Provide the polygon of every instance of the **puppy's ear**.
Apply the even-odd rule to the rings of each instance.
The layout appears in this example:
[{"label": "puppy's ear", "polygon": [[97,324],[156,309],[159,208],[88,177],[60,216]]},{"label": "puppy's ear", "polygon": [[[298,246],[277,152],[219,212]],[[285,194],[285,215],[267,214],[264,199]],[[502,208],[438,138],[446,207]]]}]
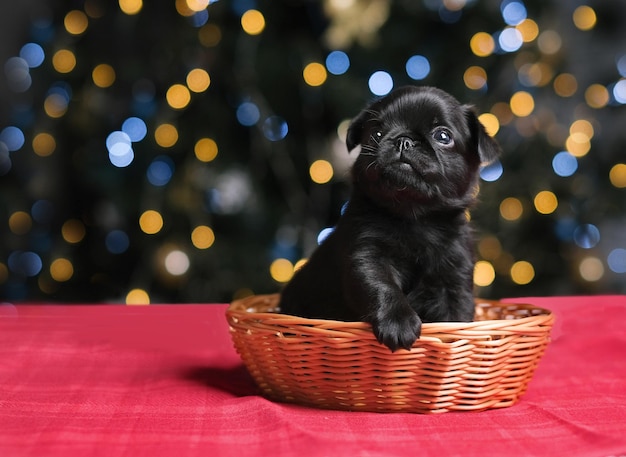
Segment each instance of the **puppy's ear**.
[{"label": "puppy's ear", "polygon": [[346,137],[346,143],[348,151],[352,151],[357,145],[361,144],[361,140],[362,138],[364,125],[372,116],[371,112],[367,109],[360,112],[352,121],[348,129]]},{"label": "puppy's ear", "polygon": [[494,138],[489,135],[484,127],[478,119],[474,107],[465,104],[463,107],[467,121],[472,137],[474,143],[477,147],[478,154],[482,165],[485,165],[490,163],[497,159],[501,153],[501,148]]}]

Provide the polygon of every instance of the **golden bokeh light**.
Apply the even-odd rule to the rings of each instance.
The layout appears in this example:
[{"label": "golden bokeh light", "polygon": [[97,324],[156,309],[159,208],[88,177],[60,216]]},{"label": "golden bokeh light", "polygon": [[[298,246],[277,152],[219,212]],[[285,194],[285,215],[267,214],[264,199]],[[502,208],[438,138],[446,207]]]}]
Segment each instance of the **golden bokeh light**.
[{"label": "golden bokeh light", "polygon": [[208,72],[203,69],[199,68],[195,68],[189,72],[186,78],[186,82],[187,86],[190,90],[194,92],[199,93],[206,91],[210,85],[211,80]]},{"label": "golden bokeh light", "polygon": [[65,74],[71,72],[75,67],[77,63],[74,53],[67,49],[61,49],[54,54],[52,58],[52,63],[54,68],[57,72]]},{"label": "golden bokeh light", "polygon": [[202,225],[197,227],[192,231],[191,236],[192,244],[199,249],[208,249],[214,244],[215,240],[215,236],[213,230],[207,226]]},{"label": "golden bokeh light", "polygon": [[77,10],[72,10],[65,15],[64,22],[64,26],[67,32],[73,35],[79,35],[85,32],[88,26],[88,20],[87,16],[84,12]]},{"label": "golden bokeh light", "polygon": [[500,125],[507,125],[513,121],[514,117],[510,107],[509,103],[503,102],[498,102],[493,105],[490,111],[496,116],[498,120]]},{"label": "golden bokeh light", "polygon": [[493,236],[486,236],[481,239],[477,246],[479,254],[485,259],[494,260],[501,256],[502,252],[502,247],[500,242],[497,237]]},{"label": "golden bokeh light", "polygon": [[494,114],[488,113],[482,113],[478,118],[480,122],[485,128],[488,134],[493,137],[498,133],[500,126],[499,120]]},{"label": "golden bokeh light", "polygon": [[207,8],[209,4],[209,0],[185,0],[188,8],[192,11],[194,12],[198,12],[203,10]]},{"label": "golden bokeh light", "polygon": [[574,23],[577,28],[583,31],[587,31],[592,29],[596,25],[597,19],[595,11],[590,7],[586,5],[581,5],[575,9],[574,13],[572,18]]},{"label": "golden bokeh light", "polygon": [[512,266],[510,272],[511,278],[513,282],[519,285],[525,285],[531,283],[535,276],[535,271],[533,266],[530,262],[524,261],[516,261]]},{"label": "golden bokeh light", "polygon": [[26,212],[22,211],[17,211],[12,213],[8,221],[9,228],[11,232],[17,235],[23,235],[27,233],[31,230],[32,226],[32,219],[30,215]]},{"label": "golden bokeh light", "polygon": [[161,215],[158,211],[152,210],[147,210],[141,214],[139,220],[139,224],[142,231],[147,234],[155,234],[161,231],[163,227],[163,219]]},{"label": "golden bokeh light", "polygon": [[483,260],[476,262],[474,267],[473,280],[475,285],[482,287],[488,286],[494,282],[495,278],[495,270],[493,266],[490,262]]},{"label": "golden bokeh light", "polygon": [[478,90],[482,88],[486,85],[487,81],[487,76],[486,72],[482,67],[478,66],[471,66],[464,71],[463,79],[466,86],[470,89],[474,90]]},{"label": "golden bokeh light", "polygon": [[134,15],[138,14],[141,10],[143,6],[143,0],[119,0],[119,4],[120,8],[125,14],[130,15]]},{"label": "golden bokeh light", "polygon": [[512,197],[508,197],[502,201],[499,207],[500,214],[505,220],[512,221],[516,221],[522,216],[523,212],[523,206],[521,201],[517,198]]},{"label": "golden bokeh light", "polygon": [[247,11],[242,15],[241,20],[241,24],[244,31],[250,35],[258,35],[264,30],[265,26],[265,19],[262,13],[257,10],[252,9]]},{"label": "golden bokeh light", "polygon": [[48,133],[43,132],[35,135],[32,142],[33,151],[40,157],[45,157],[49,156],[55,152],[56,146],[56,141],[52,135]]},{"label": "golden bokeh light", "polygon": [[569,152],[574,156],[579,158],[584,156],[590,151],[591,147],[590,139],[585,133],[579,132],[574,132],[567,137],[565,144],[565,149]]},{"label": "golden bokeh light", "polygon": [[82,241],[86,234],[86,230],[85,226],[81,220],[75,219],[68,219],[62,226],[61,231],[63,239],[67,242],[71,244],[76,244]]},{"label": "golden bokeh light", "polygon": [[150,299],[149,295],[146,291],[142,289],[137,288],[130,290],[126,296],[125,301],[126,305],[150,305]]},{"label": "golden bokeh light", "polygon": [[177,143],[178,139],[178,131],[174,125],[166,123],[159,125],[155,130],[154,136],[155,140],[159,146],[164,147],[172,147]]},{"label": "golden bokeh light", "polygon": [[95,85],[101,88],[106,88],[111,86],[114,82],[116,78],[116,73],[112,66],[107,64],[99,64],[93,69],[92,74],[92,78]]},{"label": "golden bokeh light", "polygon": [[50,268],[50,274],[53,279],[58,282],[65,282],[71,279],[74,273],[73,265],[71,261],[65,258],[57,258],[51,263]]},{"label": "golden bokeh light", "polygon": [[283,283],[287,282],[293,277],[294,271],[294,267],[292,263],[287,259],[282,258],[278,258],[271,263],[270,268],[270,274],[273,279],[278,282]]},{"label": "golden bokeh light", "polygon": [[319,184],[323,184],[329,182],[332,178],[334,173],[332,165],[328,161],[324,160],[317,160],[312,163],[309,169],[310,176],[313,182]]},{"label": "golden bokeh light", "polygon": [[305,66],[303,73],[303,77],[306,83],[311,86],[316,87],[322,85],[326,81],[327,77],[327,73],[325,67],[321,64],[316,62],[312,62]]},{"label": "golden bokeh light", "polygon": [[593,138],[595,133],[594,128],[591,122],[585,119],[578,119],[571,124],[569,130],[570,134],[580,133],[585,135],[589,139]]},{"label": "golden bokeh light", "polygon": [[537,24],[534,20],[527,18],[515,27],[522,35],[522,40],[527,43],[534,41],[538,37],[539,33],[539,28]]},{"label": "golden bokeh light", "polygon": [[211,162],[217,157],[218,153],[218,148],[217,144],[213,139],[209,138],[202,138],[195,143],[194,151],[196,158],[202,162]]},{"label": "golden bokeh light", "polygon": [[574,75],[567,73],[560,74],[554,79],[553,86],[556,94],[562,97],[571,97],[577,92],[578,88],[578,84],[577,80]]},{"label": "golden bokeh light", "polygon": [[56,93],[52,93],[45,98],[44,105],[44,111],[49,117],[54,119],[62,117],[67,111],[67,102],[65,98],[61,95]]},{"label": "golden bokeh light", "polygon": [[558,205],[558,200],[556,196],[553,192],[545,190],[547,191],[542,191],[537,194],[534,199],[534,205],[537,211],[542,214],[551,214],[557,209]]},{"label": "golden bokeh light", "polygon": [[200,28],[198,32],[198,37],[199,41],[203,46],[208,47],[213,47],[217,46],[220,42],[222,37],[222,32],[218,25],[212,24],[207,24]]},{"label": "golden bokeh light", "polygon": [[535,63],[523,65],[519,71],[520,75],[525,81],[527,85],[542,87],[550,83],[553,77],[553,70],[551,66],[542,62]]},{"label": "golden bokeh light", "polygon": [[525,117],[530,115],[533,111],[535,106],[533,96],[529,93],[524,91],[521,91],[514,93],[510,100],[510,107],[513,114],[519,117]]},{"label": "golden bokeh light", "polygon": [[617,188],[626,188],[626,164],[622,163],[618,163],[612,167],[609,173],[609,178],[612,185]]},{"label": "golden bokeh light", "polygon": [[181,84],[174,84],[167,90],[166,95],[166,99],[169,106],[175,109],[183,109],[190,103],[191,99],[191,95],[189,89],[185,86]]},{"label": "golden bokeh light", "polygon": [[561,49],[562,43],[562,38],[556,31],[552,30],[546,30],[538,35],[538,46],[541,52],[548,55],[552,55],[557,53]]},{"label": "golden bokeh light", "polygon": [[586,89],[585,94],[585,99],[587,103],[590,107],[598,109],[603,108],[608,104],[609,100],[609,93],[606,87],[600,84],[593,84]]},{"label": "golden bokeh light", "polygon": [[482,57],[486,57],[492,54],[495,48],[495,43],[493,37],[489,34],[485,32],[479,32],[474,34],[470,40],[470,47],[472,52],[477,56]]},{"label": "golden bokeh light", "polygon": [[589,282],[594,282],[598,281],[603,277],[605,272],[603,264],[601,260],[594,256],[590,256],[583,259],[582,260],[579,265],[579,273],[582,279]]}]

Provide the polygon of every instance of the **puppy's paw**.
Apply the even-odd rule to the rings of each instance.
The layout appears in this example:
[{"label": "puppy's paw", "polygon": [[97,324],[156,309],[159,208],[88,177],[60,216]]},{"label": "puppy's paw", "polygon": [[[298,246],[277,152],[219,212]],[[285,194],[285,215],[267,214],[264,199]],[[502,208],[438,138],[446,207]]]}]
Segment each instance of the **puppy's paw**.
[{"label": "puppy's paw", "polygon": [[378,341],[388,347],[394,352],[400,348],[410,350],[413,344],[420,335],[422,322],[416,312],[408,306],[405,306],[376,319],[372,324],[374,333]]}]

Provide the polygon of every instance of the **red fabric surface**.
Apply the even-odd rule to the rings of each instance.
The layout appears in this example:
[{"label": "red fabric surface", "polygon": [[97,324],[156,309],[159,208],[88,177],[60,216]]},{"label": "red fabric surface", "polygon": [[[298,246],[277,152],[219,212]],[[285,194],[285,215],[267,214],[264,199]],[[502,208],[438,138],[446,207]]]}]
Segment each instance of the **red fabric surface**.
[{"label": "red fabric surface", "polygon": [[463,456],[540,455],[595,456],[626,455],[626,296],[535,298],[508,300],[535,304],[553,310],[557,316],[552,341],[524,397],[513,407],[481,412],[454,412],[437,415],[355,413],[321,410],[271,402],[261,397],[233,349],[224,315],[225,305],[152,305],[144,308],[118,305],[6,305],[0,306],[0,457],[27,456],[231,456],[407,456],[412,455]]}]

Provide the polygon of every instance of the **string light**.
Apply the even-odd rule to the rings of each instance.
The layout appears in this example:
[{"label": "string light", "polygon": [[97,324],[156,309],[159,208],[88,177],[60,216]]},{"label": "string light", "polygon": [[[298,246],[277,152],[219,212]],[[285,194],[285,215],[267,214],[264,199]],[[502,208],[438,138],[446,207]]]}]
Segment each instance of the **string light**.
[{"label": "string light", "polygon": [[325,68],[322,64],[315,62],[311,62],[305,66],[303,72],[303,76],[305,83],[311,86],[315,87],[320,86],[326,82],[327,77],[327,73]]},{"label": "string light", "polygon": [[154,210],[147,210],[141,214],[139,220],[139,224],[142,231],[147,234],[155,234],[161,231],[163,227],[163,219],[160,213]]},{"label": "string light", "polygon": [[212,229],[207,226],[202,225],[194,228],[191,234],[191,239],[194,246],[198,249],[207,249],[211,247],[215,241],[215,235]]},{"label": "string light", "polygon": [[88,26],[88,19],[85,13],[78,10],[74,10],[67,13],[64,19],[64,25],[67,32],[73,35],[79,35],[83,34],[86,30]]},{"label": "string light", "polygon": [[111,65],[105,64],[98,64],[92,72],[92,78],[95,85],[101,88],[105,88],[109,87],[114,83],[116,76],[115,71]]},{"label": "string light", "polygon": [[69,73],[75,68],[76,64],[76,58],[73,52],[69,50],[65,49],[61,49],[54,54],[52,58],[52,62],[53,66],[57,72],[65,74],[65,73]]},{"label": "string light", "polygon": [[265,19],[262,13],[257,10],[252,9],[247,11],[242,15],[241,20],[241,24],[243,29],[247,34],[252,35],[259,35],[264,30],[265,26]]},{"label": "string light", "polygon": [[329,161],[323,160],[315,160],[311,165],[309,169],[310,176],[313,182],[320,184],[324,184],[328,182],[332,179],[333,175],[333,168]]},{"label": "string light", "polygon": [[214,139],[208,138],[202,138],[195,143],[194,152],[197,159],[202,162],[211,162],[217,157],[218,153],[218,148],[217,144]]},{"label": "string light", "polygon": [[173,125],[168,123],[163,123],[158,126],[155,130],[154,137],[158,145],[164,148],[168,148],[174,146],[177,142],[179,137],[177,128]]}]

